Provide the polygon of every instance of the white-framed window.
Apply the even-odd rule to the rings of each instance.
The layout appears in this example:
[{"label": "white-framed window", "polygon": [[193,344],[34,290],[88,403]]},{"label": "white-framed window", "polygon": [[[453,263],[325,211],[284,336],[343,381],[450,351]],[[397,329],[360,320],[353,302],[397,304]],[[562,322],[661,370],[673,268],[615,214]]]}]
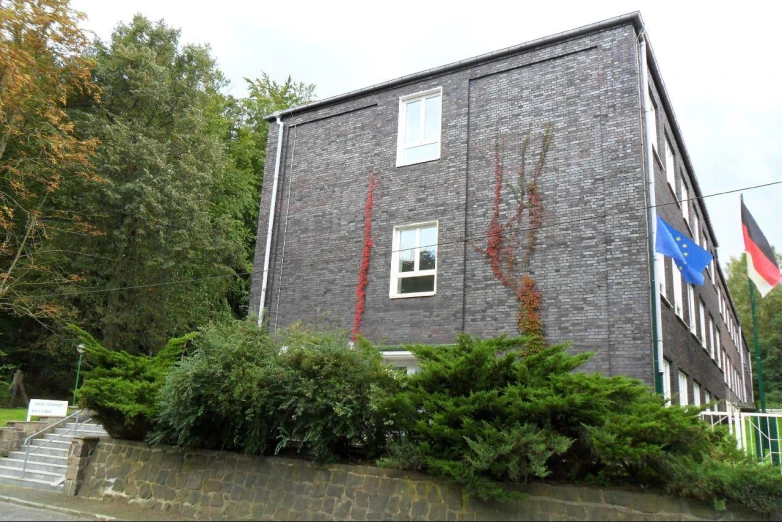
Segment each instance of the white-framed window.
[{"label": "white-framed window", "polygon": [[713,285],[716,286],[716,250],[714,250],[710,253],[712,253],[712,259],[710,263],[711,268],[710,272],[711,280]]},{"label": "white-framed window", "polygon": [[655,252],[657,259],[659,269],[658,272],[659,279],[658,284],[659,290],[661,295],[667,299],[666,278],[667,280],[667,264],[664,255],[658,252]]},{"label": "white-framed window", "polygon": [[693,240],[697,243],[695,244],[701,245],[700,228],[700,223],[698,217],[697,212],[693,212],[692,228],[693,236]]},{"label": "white-framed window", "polygon": [[[710,393],[707,389],[704,393],[704,403],[706,404],[710,403],[712,399]],[[711,411],[711,407],[710,407],[705,410],[707,411]]]},{"label": "white-framed window", "polygon": [[674,307],[676,315],[683,319],[683,294],[682,279],[680,271],[674,268],[672,276],[673,281],[674,303]]},{"label": "white-framed window", "polygon": [[682,215],[684,219],[688,226],[690,225],[689,208],[689,191],[687,186],[684,180],[684,176],[682,176],[681,193],[681,205]]},{"label": "white-framed window", "polygon": [[689,404],[688,391],[688,377],[684,372],[679,371],[678,377],[679,391],[679,401],[680,405],[685,406]]},{"label": "white-framed window", "polygon": [[414,355],[408,351],[385,351],[381,352],[384,362],[392,366],[396,370],[408,374],[413,374],[419,372],[418,362]]},{"label": "white-framed window", "polygon": [[436,287],[438,228],[438,221],[394,227],[390,293],[390,298],[399,298],[429,296],[436,294]]},{"label": "white-framed window", "polygon": [[662,367],[663,395],[667,406],[670,406],[671,394],[671,384],[670,363],[667,359],[663,359],[662,363]]},{"label": "white-framed window", "polygon": [[[709,321],[708,325],[710,342],[709,344],[712,354],[714,350],[715,337],[714,334],[715,328],[713,318],[711,314],[709,314]],[[703,348],[706,349],[705,343]],[[709,351],[707,348],[707,352]]]},{"label": "white-framed window", "polygon": [[669,139],[666,135],[664,142],[665,146],[665,165],[667,181],[675,196],[676,194],[676,187],[675,164],[675,155]]},{"label": "white-framed window", "polygon": [[695,297],[694,286],[690,284],[687,284],[688,298],[688,314],[689,326],[691,333],[695,335],[697,331],[696,317],[695,312],[696,309],[695,304]]},{"label": "white-framed window", "polygon": [[711,357],[713,360],[717,360],[717,356],[719,353],[721,342],[720,330],[715,326],[715,345],[712,346],[711,351]]},{"label": "white-framed window", "polygon": [[731,364],[730,357],[725,356],[725,367],[727,371],[724,373],[727,375],[728,379],[728,388],[732,390],[733,388],[733,366],[731,366]]},{"label": "white-framed window", "polygon": [[706,349],[707,343],[706,332],[705,309],[705,305],[702,299],[699,299],[699,310],[700,332],[700,338],[702,346]]},{"label": "white-framed window", "polygon": [[696,407],[701,405],[701,393],[700,386],[697,382],[693,381],[693,403]]},{"label": "white-framed window", "polygon": [[441,152],[442,87],[426,91],[400,97],[397,158],[397,167],[439,159]]},{"label": "white-framed window", "polygon": [[657,153],[659,157],[658,148],[657,123],[656,110],[656,106],[654,102],[649,89],[647,89],[647,98],[648,116],[650,124],[649,126],[651,131],[650,139],[652,143],[654,153]]},{"label": "white-framed window", "polygon": [[716,287],[716,288],[718,300],[719,311],[721,316],[724,316],[723,302],[722,297],[721,290],[719,286]]}]

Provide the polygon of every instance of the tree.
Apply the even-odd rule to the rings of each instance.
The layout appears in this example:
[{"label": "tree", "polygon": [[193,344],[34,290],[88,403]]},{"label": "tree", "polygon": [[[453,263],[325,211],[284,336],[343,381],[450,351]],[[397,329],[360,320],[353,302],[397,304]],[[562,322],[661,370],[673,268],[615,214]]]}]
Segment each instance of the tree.
[{"label": "tree", "polygon": [[229,293],[229,303],[235,317],[246,317],[249,300],[250,275],[256,239],[260,196],[262,185],[269,125],[264,117],[276,111],[309,103],[315,99],[315,85],[292,81],[290,76],[281,84],[271,79],[266,72],[255,80],[244,79],[248,83],[249,97],[238,99],[230,96],[225,98],[223,112],[223,137],[229,159],[228,172],[223,181],[223,197],[218,207],[222,211],[230,213],[236,220],[242,223],[242,241],[245,248],[247,274],[237,278]]},{"label": "tree", "polygon": [[226,84],[206,46],[180,45],[179,31],[137,15],[128,25],[118,25],[108,43],[97,41],[92,51],[95,62],[94,77],[103,92],[101,100],[91,99],[74,116],[80,136],[100,139],[94,162],[104,182],[76,195],[85,207],[96,209],[90,223],[103,234],[80,242],[80,250],[87,255],[74,259],[74,269],[87,277],[83,288],[69,296],[70,302],[83,313],[76,321],[86,329],[97,333],[106,348],[153,353],[169,339],[188,332],[209,321],[231,316],[226,297],[233,280],[248,267],[241,214],[231,207],[232,201],[246,199],[247,184],[235,181],[224,141],[226,100],[219,90]]},{"label": "tree", "polygon": [[70,285],[80,279],[78,273],[67,270],[59,263],[63,253],[73,253],[69,246],[53,247],[51,240],[56,236],[68,237],[60,244],[67,245],[82,234],[95,233],[83,216],[69,206],[68,192],[98,181],[90,166],[90,157],[98,141],[90,137],[77,138],[65,108],[70,98],[87,95],[98,98],[98,91],[90,80],[90,61],[85,55],[88,42],[77,23],[84,15],[70,9],[68,0],[0,0],[0,227],[4,236],[0,245],[0,313],[44,319],[58,318],[64,310],[51,296],[53,290],[62,285]]},{"label": "tree", "polygon": [[[755,290],[756,307],[758,320],[758,336],[767,401],[782,407],[782,290],[776,288],[763,299]],[[754,336],[748,285],[746,252],[738,258],[731,257],[727,266],[728,279],[727,284],[741,321],[742,327],[742,333],[746,336],[752,356],[751,358],[754,369],[754,375],[758,375],[755,360]]]}]

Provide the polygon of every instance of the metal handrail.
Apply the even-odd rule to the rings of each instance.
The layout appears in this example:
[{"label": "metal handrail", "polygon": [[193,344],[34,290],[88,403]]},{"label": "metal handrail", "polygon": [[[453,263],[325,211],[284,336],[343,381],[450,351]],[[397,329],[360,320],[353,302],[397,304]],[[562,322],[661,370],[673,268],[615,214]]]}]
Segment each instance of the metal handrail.
[{"label": "metal handrail", "polygon": [[84,411],[80,410],[54,423],[49,425],[29,436],[24,440],[23,445],[26,445],[26,452],[22,472],[22,479],[25,475],[29,456],[31,452],[31,447],[30,443],[32,439],[39,435],[72,418],[75,416],[76,420],[75,426],[64,433],[59,434],[54,438],[47,441],[43,444],[35,448],[39,449],[44,447],[50,443],[69,433],[72,431],[76,432],[78,430],[80,414]]}]

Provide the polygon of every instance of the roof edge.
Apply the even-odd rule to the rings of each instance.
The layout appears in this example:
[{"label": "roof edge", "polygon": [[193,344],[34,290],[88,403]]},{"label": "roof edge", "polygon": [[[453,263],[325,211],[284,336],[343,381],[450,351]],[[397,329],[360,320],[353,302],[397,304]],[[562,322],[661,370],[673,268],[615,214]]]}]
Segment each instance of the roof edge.
[{"label": "roof edge", "polygon": [[400,77],[363,88],[313,102],[302,106],[281,110],[264,117],[265,120],[270,121],[297,113],[304,112],[357,97],[428,77],[441,74],[476,64],[489,59],[494,59],[548,45],[564,40],[612,27],[629,23],[633,24],[638,32],[645,27],[639,10],[612,18],[526,42],[502,49]]}]

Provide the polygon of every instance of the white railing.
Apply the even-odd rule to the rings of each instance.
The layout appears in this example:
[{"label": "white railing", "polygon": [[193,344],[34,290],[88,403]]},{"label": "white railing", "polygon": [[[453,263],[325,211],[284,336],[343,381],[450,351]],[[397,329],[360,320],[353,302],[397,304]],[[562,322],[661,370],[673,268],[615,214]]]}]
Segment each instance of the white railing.
[{"label": "white railing", "polygon": [[772,464],[782,466],[782,413],[768,413],[729,411],[705,411],[700,414],[701,418],[712,426],[721,425],[726,426],[732,436],[736,439],[738,448],[744,451],[747,455]]}]

